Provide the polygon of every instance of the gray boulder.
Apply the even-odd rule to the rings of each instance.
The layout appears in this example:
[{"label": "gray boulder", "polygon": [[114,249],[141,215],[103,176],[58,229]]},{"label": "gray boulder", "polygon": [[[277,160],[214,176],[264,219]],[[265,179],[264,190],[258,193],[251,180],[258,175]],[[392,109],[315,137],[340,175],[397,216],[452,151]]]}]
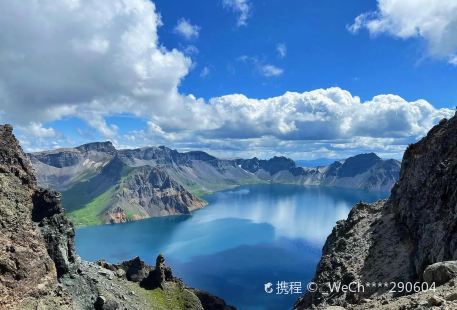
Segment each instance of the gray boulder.
[{"label": "gray boulder", "polygon": [[443,262],[439,262],[428,266],[425,270],[423,274],[423,280],[429,284],[433,283],[437,286],[441,285],[447,282],[453,278],[457,276],[457,261],[447,261]]}]

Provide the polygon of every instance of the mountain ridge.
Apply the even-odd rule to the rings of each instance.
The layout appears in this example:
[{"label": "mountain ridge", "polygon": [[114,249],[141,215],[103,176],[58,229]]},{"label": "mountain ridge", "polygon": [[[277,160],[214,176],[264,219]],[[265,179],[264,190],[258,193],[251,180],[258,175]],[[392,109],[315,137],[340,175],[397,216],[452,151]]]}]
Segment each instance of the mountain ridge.
[{"label": "mountain ridge", "polygon": [[[398,177],[399,169],[399,162],[392,160],[383,160],[373,153],[357,155],[330,165],[313,168],[299,167],[292,159],[282,156],[276,156],[267,160],[262,160],[255,157],[251,159],[220,159],[202,151],[179,152],[164,146],[116,150],[110,142],[95,142],[76,147],[28,154],[33,164],[41,186],[51,188],[62,192],[64,205],[70,211],[69,216],[79,225],[88,225],[106,223],[117,223],[154,216],[185,215],[205,206],[205,202],[200,197],[205,194],[246,184],[269,183],[283,183],[287,184],[335,186],[377,191],[388,191]],[[164,198],[165,189],[159,190],[160,185],[155,190],[141,191],[149,186],[146,178],[142,178],[143,184],[137,183],[128,190],[124,187],[135,183],[124,181],[136,174],[144,173],[144,167],[157,167],[153,172],[171,180],[167,198]],[[117,162],[115,173],[120,173],[114,180],[106,169]],[[142,197],[147,191],[147,197]]]}]

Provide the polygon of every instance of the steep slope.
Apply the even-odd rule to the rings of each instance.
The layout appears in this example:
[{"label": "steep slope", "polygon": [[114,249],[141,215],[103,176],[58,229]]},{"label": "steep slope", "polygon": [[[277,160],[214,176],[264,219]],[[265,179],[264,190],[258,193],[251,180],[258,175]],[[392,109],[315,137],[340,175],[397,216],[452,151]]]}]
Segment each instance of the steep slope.
[{"label": "steep slope", "polygon": [[[370,308],[389,309],[412,309],[439,306],[457,309],[457,290],[455,286],[457,273],[457,262],[441,263],[445,261],[457,260],[457,190],[457,116],[449,120],[443,120],[429,132],[427,136],[406,150],[401,167],[400,180],[393,188],[389,199],[372,205],[358,204],[350,213],[347,220],[338,222],[327,240],[313,281],[318,284],[319,290],[313,294],[308,293],[296,303],[296,309],[306,309],[315,306],[324,309],[329,305],[337,305],[352,309],[366,309]],[[438,287],[436,291],[421,292],[396,299],[396,295],[405,295],[405,292],[389,293],[392,285],[368,289],[363,292],[330,292],[328,283],[341,283],[348,284],[354,280],[360,283],[387,282],[435,283]]]},{"label": "steep slope", "polygon": [[68,304],[64,297],[53,300],[56,294],[57,273],[55,264],[48,254],[45,242],[40,230],[32,219],[32,212],[36,206],[35,202],[45,195],[36,188],[36,181],[31,169],[29,162],[22,152],[16,140],[12,134],[12,128],[6,125],[0,127],[0,245],[0,308],[12,308],[16,305],[22,305],[27,298],[41,298],[46,303],[57,305],[63,305]]},{"label": "steep slope", "polygon": [[188,214],[197,209],[201,208],[205,205],[204,201],[193,195],[171,178],[163,168],[150,166],[132,167],[127,165],[117,154],[113,159],[106,164],[95,176],[84,181],[77,183],[68,190],[63,192],[63,202],[69,213],[70,218],[78,225],[86,225],[106,223],[116,223],[156,216]]},{"label": "steep slope", "polygon": [[216,297],[187,287],[183,282],[172,275],[171,269],[164,265],[164,258],[159,255],[155,267],[148,266],[138,258],[118,265],[110,265],[102,262],[94,263],[81,261],[74,251],[74,227],[65,216],[60,203],[60,195],[56,192],[38,188],[30,163],[14,137],[10,125],[0,126],[0,294],[0,309],[132,309],[158,309],[162,310],[177,309],[213,310],[235,309]]},{"label": "steep slope", "polygon": [[103,215],[106,221],[117,223],[132,219],[173,215],[189,215],[193,211],[201,208],[205,205],[204,201],[189,192],[170,177],[166,171],[159,167],[143,166],[134,169],[123,179],[119,187],[115,189],[113,196],[108,208]]},{"label": "steep slope", "polygon": [[243,184],[258,183],[263,182],[251,173],[240,168],[235,161],[219,159],[201,151],[196,151],[181,153],[162,146],[159,147],[151,147],[129,150],[120,150],[119,155],[129,166],[142,166],[147,165],[154,166],[159,165],[176,181],[182,185],[194,194],[199,195],[205,194],[219,190],[230,188]]},{"label": "steep slope", "polygon": [[457,117],[455,116],[448,121],[444,120],[430,131],[426,137],[406,150],[398,184],[392,190],[390,201],[394,212],[399,221],[406,226],[415,245],[414,266],[417,274],[421,274],[427,265],[440,261],[452,259],[457,259],[457,174]]}]

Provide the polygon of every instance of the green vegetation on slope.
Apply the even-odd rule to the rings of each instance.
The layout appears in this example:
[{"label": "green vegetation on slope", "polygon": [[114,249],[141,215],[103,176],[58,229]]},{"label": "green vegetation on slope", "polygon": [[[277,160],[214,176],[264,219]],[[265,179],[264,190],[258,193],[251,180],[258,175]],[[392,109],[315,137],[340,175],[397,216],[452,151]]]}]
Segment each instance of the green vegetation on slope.
[{"label": "green vegetation on slope", "polygon": [[194,185],[185,186],[186,189],[192,194],[200,198],[211,193],[210,191],[206,190],[200,186],[196,184]]},{"label": "green vegetation on slope", "polygon": [[69,212],[68,215],[73,222],[78,226],[83,226],[103,224],[103,222],[100,217],[100,215],[105,208],[108,207],[110,201],[114,194],[115,190],[115,186],[110,188],[110,189],[98,196],[88,203],[84,205],[84,207]]},{"label": "green vegetation on slope", "polygon": [[[109,207],[112,198],[121,187],[125,179],[134,169],[125,165],[118,160],[114,160],[109,163],[96,175],[74,185],[66,191],[62,192],[62,203],[69,216],[77,226],[84,225],[82,226],[103,224],[102,215],[103,211]],[[133,217],[133,213],[129,216]]]},{"label": "green vegetation on slope", "polygon": [[67,190],[62,192],[62,202],[64,207],[67,212],[71,212],[76,211],[85,207],[89,203],[96,197],[106,191],[110,187],[101,186],[101,188],[97,190],[97,182],[91,181],[96,178],[94,178],[76,184]]},{"label": "green vegetation on slope", "polygon": [[[122,191],[125,181],[130,177],[134,176],[138,169],[143,169],[140,167],[129,167],[118,158],[114,158],[101,169],[96,172],[91,172],[80,176],[79,181],[67,190],[62,192],[62,202],[64,207],[73,221],[77,226],[82,226],[102,224],[105,222],[103,215],[106,210],[110,208],[112,199],[118,192]],[[175,173],[170,173],[172,178],[182,185],[192,194],[204,200],[204,196],[214,192],[237,187],[242,185],[251,184],[268,183],[260,178],[253,177],[241,179],[237,181],[230,179],[218,178],[217,181],[211,182],[207,180],[200,179],[192,180],[176,171]],[[128,220],[133,220],[147,216],[136,204],[127,204],[122,206],[126,214]]]},{"label": "green vegetation on slope", "polygon": [[151,305],[151,309],[162,310],[198,309],[200,302],[195,294],[194,294],[177,283],[167,282],[163,290],[161,288],[157,288],[153,290],[147,290],[142,288],[133,282],[129,284],[131,288],[136,294],[144,299]]}]

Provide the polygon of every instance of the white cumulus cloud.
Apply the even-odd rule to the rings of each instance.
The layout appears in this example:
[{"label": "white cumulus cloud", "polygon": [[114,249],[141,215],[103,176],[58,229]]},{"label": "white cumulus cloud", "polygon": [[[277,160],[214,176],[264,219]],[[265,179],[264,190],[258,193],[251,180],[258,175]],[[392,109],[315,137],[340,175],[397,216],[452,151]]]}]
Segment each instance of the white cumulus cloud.
[{"label": "white cumulus cloud", "polygon": [[229,95],[210,99],[210,106],[211,113],[206,114],[219,121],[216,126],[205,134],[223,137],[240,138],[258,138],[264,136],[273,136],[283,140],[327,140],[346,139],[356,137],[385,138],[392,138],[417,137],[422,135],[442,118],[453,116],[453,111],[446,109],[435,109],[431,104],[424,100],[409,102],[396,95],[379,95],[366,102],[361,102],[360,98],[341,88],[335,87],[326,89],[319,89],[302,93],[288,92],[280,96],[264,99],[252,99],[240,94]]},{"label": "white cumulus cloud", "polygon": [[57,136],[57,132],[52,128],[47,128],[43,126],[43,124],[36,122],[30,122],[29,126],[24,127],[20,127],[21,130],[26,133],[35,138],[52,138]]},{"label": "white cumulus cloud", "polygon": [[180,81],[188,72],[192,61],[178,50],[167,50],[158,42],[157,28],[162,24],[152,2],[145,0],[123,0],[101,1],[94,0],[70,1],[37,0],[33,1],[0,1],[0,8],[0,64],[0,110],[6,121],[18,124],[44,123],[68,116],[77,116],[94,124],[108,135],[114,134],[114,129],[106,126],[103,116],[128,110],[139,114],[152,109],[159,110],[169,109],[182,97],[176,92]]},{"label": "white cumulus cloud", "polygon": [[422,38],[427,44],[427,51],[430,56],[449,60],[450,64],[455,64],[455,54],[457,51],[457,1],[453,0],[378,0],[378,9],[374,12],[367,12],[360,15],[356,18],[353,24],[348,27],[351,32],[355,33],[364,27],[373,35],[384,33],[403,39],[414,38]]},{"label": "white cumulus cloud", "polygon": [[425,134],[435,124],[443,118],[452,116],[454,111],[447,109],[437,109],[425,100],[407,101],[396,95],[379,95],[363,103],[360,98],[341,88],[335,87],[326,89],[318,89],[302,93],[288,92],[280,96],[263,99],[250,98],[242,94],[234,94],[212,98],[207,102],[199,100],[182,107],[187,112],[170,116],[154,116],[148,124],[148,129],[135,133],[135,142],[141,145],[158,144],[173,145],[182,149],[206,149],[211,152],[223,156],[249,156],[254,154],[269,156],[283,154],[297,158],[304,158],[328,156],[337,157],[362,152],[376,151],[381,155],[400,157],[406,146]]},{"label": "white cumulus cloud", "polygon": [[175,32],[183,37],[187,40],[190,40],[198,38],[199,36],[200,31],[201,27],[192,24],[187,20],[183,18],[178,21],[178,22],[174,29]]}]

